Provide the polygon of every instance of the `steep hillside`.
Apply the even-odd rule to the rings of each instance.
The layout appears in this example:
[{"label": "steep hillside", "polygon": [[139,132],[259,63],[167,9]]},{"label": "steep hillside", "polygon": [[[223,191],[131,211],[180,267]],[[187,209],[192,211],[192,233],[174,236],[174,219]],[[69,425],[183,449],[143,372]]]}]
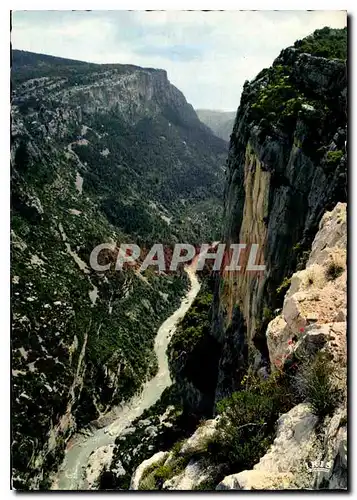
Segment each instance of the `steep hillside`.
[{"label": "steep hillside", "polygon": [[165,71],[125,65],[98,65],[13,50],[12,84],[12,183],[12,330],[13,448],[14,486],[18,489],[35,489],[48,487],[48,474],[60,463],[66,443],[74,432],[94,420],[100,420],[110,408],[131,396],[156,369],[153,348],[154,336],[159,325],[174,309],[186,286],[184,276],[157,274],[149,269],[141,276],[135,268],[122,273],[110,270],[105,273],[94,273],[89,264],[89,256],[95,246],[103,242],[120,243],[135,242],[146,248],[155,242],[198,241],[215,239],[219,225],[225,143],[216,137],[203,125],[180,91],[170,84]]},{"label": "steep hillside", "polygon": [[216,136],[228,142],[229,142],[231,133],[233,128],[236,112],[226,112],[213,110],[201,109],[197,109],[196,112],[200,120],[212,130]]},{"label": "steep hillside", "polygon": [[125,65],[97,65],[64,60],[43,56],[14,51],[13,66],[14,96],[14,121],[18,114],[34,140],[49,142],[54,139],[62,151],[66,148],[82,162],[78,164],[78,173],[84,180],[84,188],[100,196],[101,209],[113,223],[130,233],[137,231],[141,237],[191,238],[194,242],[206,237],[213,237],[219,226],[225,144],[211,133],[198,119],[196,113],[180,91],[170,84],[165,71]]}]

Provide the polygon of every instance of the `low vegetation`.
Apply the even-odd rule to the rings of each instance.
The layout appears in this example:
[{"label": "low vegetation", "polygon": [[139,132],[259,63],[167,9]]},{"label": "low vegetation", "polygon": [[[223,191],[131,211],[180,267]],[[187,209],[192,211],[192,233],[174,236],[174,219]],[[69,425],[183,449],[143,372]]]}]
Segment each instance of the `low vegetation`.
[{"label": "low vegetation", "polygon": [[336,150],[334,151],[328,151],[327,155],[326,156],[326,164],[333,167],[337,166],[342,158],[344,153],[343,152],[342,150]]},{"label": "low vegetation", "polygon": [[170,370],[172,377],[177,380],[186,380],[190,382],[198,389],[204,393],[213,397],[216,383],[218,361],[220,353],[220,346],[216,340],[211,334],[211,309],[213,301],[213,296],[210,285],[204,282],[199,293],[188,312],[186,314],[171,340],[168,349],[168,354]]},{"label": "low vegetation", "polygon": [[293,396],[285,375],[278,373],[272,375],[264,381],[252,374],[248,373],[242,382],[242,390],[219,402],[217,406],[218,413],[221,415],[218,426],[218,432],[208,447],[208,452],[213,462],[228,463],[231,470],[235,472],[245,469],[250,469],[268,449],[275,436],[275,423],[280,414],[289,410],[293,405]]},{"label": "low vegetation", "polygon": [[189,460],[189,457],[177,457],[170,460],[169,464],[155,464],[151,467],[145,470],[141,482],[140,480],[139,490],[161,490],[165,482],[170,479],[179,474],[184,470]]},{"label": "low vegetation", "polygon": [[341,254],[336,253],[331,256],[331,257],[326,269],[326,275],[327,279],[332,281],[333,280],[337,279],[344,271],[346,267],[346,260],[345,256]]},{"label": "low vegetation", "polygon": [[348,43],[347,36],[347,28],[341,29],[333,29],[326,27],[317,30],[311,35],[301,40],[295,42],[294,46],[299,52],[308,53],[315,56],[324,57],[332,60],[333,58],[345,60],[347,57],[347,47]]},{"label": "low vegetation", "polygon": [[280,297],[284,297],[287,291],[290,286],[291,280],[291,276],[290,278],[286,277],[285,276],[282,282],[276,290],[277,295]]},{"label": "low vegetation", "polygon": [[341,395],[336,386],[332,378],[333,368],[331,361],[327,353],[321,351],[317,353],[314,359],[304,364],[295,377],[296,385],[296,389],[302,398],[311,404],[312,409],[315,414],[321,418],[332,414],[340,399]]}]

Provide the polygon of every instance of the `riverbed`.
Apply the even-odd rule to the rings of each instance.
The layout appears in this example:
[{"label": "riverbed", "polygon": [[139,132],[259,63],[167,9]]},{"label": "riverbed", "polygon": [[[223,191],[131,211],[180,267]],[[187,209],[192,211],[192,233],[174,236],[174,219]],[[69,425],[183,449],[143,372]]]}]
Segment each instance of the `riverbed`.
[{"label": "riverbed", "polygon": [[117,436],[148,408],[158,401],[166,387],[170,386],[172,382],[170,376],[166,351],[171,337],[174,333],[179,322],[187,312],[198,293],[200,285],[195,272],[195,263],[190,266],[186,266],[185,270],[190,280],[190,288],[183,298],[178,309],[162,323],[156,335],[154,348],[158,362],[158,369],[157,374],[143,385],[142,391],[125,404],[115,408],[110,412],[113,421],[105,427],[96,430],[87,436],[77,435],[71,440],[73,445],[67,448],[64,460],[56,476],[51,489],[58,490],[88,490],[90,486],[84,477],[90,455],[95,451],[104,446],[113,445]]}]

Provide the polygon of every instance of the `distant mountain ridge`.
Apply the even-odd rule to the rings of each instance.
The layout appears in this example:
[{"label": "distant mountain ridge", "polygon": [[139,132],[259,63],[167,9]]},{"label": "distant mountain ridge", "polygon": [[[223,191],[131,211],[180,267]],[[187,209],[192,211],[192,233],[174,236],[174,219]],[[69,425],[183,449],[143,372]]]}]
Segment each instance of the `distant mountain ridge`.
[{"label": "distant mountain ridge", "polygon": [[233,127],[236,115],[236,111],[224,112],[224,111],[204,109],[197,109],[196,112],[200,120],[211,129],[216,136],[228,142],[229,142]]},{"label": "distant mountain ridge", "polygon": [[65,58],[56,56],[14,49],[11,55],[11,66],[14,71],[12,80],[16,83],[22,80],[27,80],[31,78],[49,76],[57,74],[59,69],[70,70],[76,72],[86,70],[84,69],[95,71],[106,69],[121,69],[134,70],[159,71],[163,72],[167,76],[166,70],[151,68],[143,68],[137,65],[125,64],[107,63],[103,64]]}]

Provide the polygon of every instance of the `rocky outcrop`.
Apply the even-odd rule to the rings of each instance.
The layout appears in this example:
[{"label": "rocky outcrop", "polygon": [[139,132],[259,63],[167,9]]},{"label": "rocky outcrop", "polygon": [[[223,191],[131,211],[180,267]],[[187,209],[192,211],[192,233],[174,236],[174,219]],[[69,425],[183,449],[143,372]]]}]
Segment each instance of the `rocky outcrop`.
[{"label": "rocky outcrop", "polygon": [[322,437],[317,426],[318,418],[312,413],[309,405],[304,403],[294,407],[290,412],[279,418],[277,425],[277,435],[271,448],[251,470],[247,470],[227,476],[217,485],[216,490],[275,490],[298,489],[347,489],[347,457],[346,410],[338,410],[332,418],[326,420],[322,426],[323,432]]},{"label": "rocky outcrop", "polygon": [[[129,124],[134,124],[146,117],[152,118],[162,113],[163,108],[184,126],[205,128],[200,122],[192,106],[187,103],[185,97],[177,88],[170,84],[165,70],[126,65],[108,65],[90,64],[84,65],[80,62],[72,61],[73,65],[71,74],[67,76],[65,71],[60,74],[44,77],[39,75],[46,73],[46,68],[38,65],[31,78],[17,84],[14,93],[14,104],[24,107],[29,92],[34,102],[46,100],[50,97],[56,104],[57,109],[52,110],[42,106],[40,119],[45,118],[43,128],[38,125],[38,131],[44,134],[54,135],[58,138],[63,137],[67,134],[68,126],[72,126],[74,121],[81,123],[85,115],[112,111],[122,115]],[[16,83],[16,72],[22,69],[19,60],[19,51],[13,51],[13,69]],[[54,64],[56,58],[47,57],[49,66]],[[27,53],[27,57],[34,60],[34,54]]]},{"label": "rocky outcrop", "polygon": [[206,421],[184,442],[175,446],[176,449],[169,452],[158,452],[149,459],[142,462],[137,468],[133,474],[130,489],[135,489],[148,490],[152,489],[173,490],[184,490],[213,489],[214,483],[217,477],[221,477],[225,469],[225,464],[213,464],[204,456],[208,444],[216,432],[218,419],[212,419]]},{"label": "rocky outcrop", "polygon": [[180,450],[180,453],[185,455],[186,454],[192,455],[197,454],[205,450],[207,446],[207,442],[215,435],[217,427],[218,419],[210,419],[205,421],[203,425],[199,426],[195,432],[190,438],[185,441]]},{"label": "rocky outcrop", "polygon": [[181,473],[164,482],[162,490],[177,490],[184,491],[204,489],[210,489],[208,485],[214,483],[214,480],[222,467],[212,465],[204,459],[199,460],[191,460]]},{"label": "rocky outcrop", "polygon": [[337,366],[346,365],[346,322],[347,300],[347,223],[346,204],[338,203],[332,212],[327,212],[321,220],[318,232],[312,245],[312,249],[305,269],[297,272],[291,278],[291,283],[284,300],[282,313],[269,323],[266,334],[271,365],[273,369],[280,368],[286,359],[294,354],[299,357],[315,353],[324,346],[331,351]]},{"label": "rocky outcrop", "polygon": [[347,438],[347,413],[346,409],[342,409],[336,412],[329,422],[324,423],[326,425],[320,452],[317,460],[313,465],[312,476],[314,489],[348,489],[348,462],[347,447],[348,443]]},{"label": "rocky outcrop", "polygon": [[218,490],[282,490],[299,487],[294,482],[294,474],[301,466],[301,464],[306,463],[316,442],[316,437],[314,431],[318,418],[312,415],[308,405],[302,405],[296,407],[287,414],[281,417],[278,422],[277,436],[270,450],[252,470],[247,470],[227,476],[220,482],[216,488]]},{"label": "rocky outcrop", "polygon": [[168,456],[168,452],[159,451],[148,459],[143,461],[140,465],[135,471],[132,477],[130,485],[130,490],[139,490],[140,481],[142,480],[143,476],[147,470],[153,466],[158,466],[163,464]]}]

